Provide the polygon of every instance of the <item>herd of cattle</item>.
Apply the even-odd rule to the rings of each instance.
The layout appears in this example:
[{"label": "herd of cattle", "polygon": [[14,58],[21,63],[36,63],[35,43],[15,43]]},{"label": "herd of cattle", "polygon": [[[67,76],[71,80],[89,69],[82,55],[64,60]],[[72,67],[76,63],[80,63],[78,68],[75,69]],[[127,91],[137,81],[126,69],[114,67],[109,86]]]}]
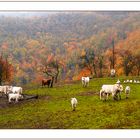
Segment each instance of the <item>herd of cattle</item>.
[{"label": "herd of cattle", "polygon": [[13,100],[15,100],[17,102],[20,100],[18,99],[23,99],[22,91],[22,87],[18,87],[5,85],[6,86],[0,86],[0,92],[2,96],[5,95],[6,95],[6,96],[8,99],[9,103]]},{"label": "herd of cattle", "polygon": [[[121,99],[121,94],[123,90],[123,86],[121,85],[119,79],[115,84],[107,85],[102,85],[100,92],[99,91],[100,100],[108,100],[109,95],[112,95],[112,99],[115,100]],[[14,101],[17,102],[21,99],[23,99],[22,88],[22,87],[11,86],[5,85],[7,86],[0,86],[0,93],[3,97],[3,94],[4,96],[5,94],[8,99],[9,104],[12,100],[16,100]],[[83,87],[87,87],[89,84],[90,78],[88,77],[82,77],[81,80],[82,81],[82,85]],[[71,102],[72,108],[74,111],[78,102],[76,98],[71,98]],[[126,98],[128,98],[130,93],[130,86],[126,86],[125,91]],[[130,83],[134,82],[135,83],[139,83],[139,81],[133,80],[135,81],[131,80],[127,80],[123,82],[126,83]]]},{"label": "herd of cattle", "polygon": [[140,81],[138,80],[124,80],[124,83],[140,83]]},{"label": "herd of cattle", "polygon": [[[117,84],[106,85],[102,85],[100,92],[100,99],[103,100],[101,99],[107,100],[109,95],[111,94],[113,99],[116,100],[119,98],[120,100],[121,98],[121,94],[123,90],[123,86],[120,84],[120,80],[119,80],[115,83]],[[89,85],[90,78],[88,77],[83,77],[81,78],[83,87],[85,87]],[[129,96],[130,90],[130,86],[126,86],[125,90],[126,98],[130,97]],[[131,82],[129,83],[131,83],[132,80],[127,80],[125,81],[123,82],[125,83]],[[134,80],[134,83],[138,81]]]},{"label": "herd of cattle", "polygon": [[[123,90],[123,86],[119,83],[121,83],[119,79],[115,84],[102,85],[101,89],[99,93],[100,97],[100,100],[108,100],[109,95],[112,95],[112,99],[115,100],[121,99],[121,94]],[[81,79],[83,87],[87,87],[89,84],[90,78],[88,77],[82,77]],[[71,103],[73,111],[74,111],[78,102],[76,98],[71,98]],[[129,96],[130,92],[130,86],[126,86],[125,90],[126,100]],[[132,83],[131,81],[133,80],[127,80],[123,82],[126,83],[130,83],[128,82]],[[139,83],[138,81],[134,80],[134,83]]]}]

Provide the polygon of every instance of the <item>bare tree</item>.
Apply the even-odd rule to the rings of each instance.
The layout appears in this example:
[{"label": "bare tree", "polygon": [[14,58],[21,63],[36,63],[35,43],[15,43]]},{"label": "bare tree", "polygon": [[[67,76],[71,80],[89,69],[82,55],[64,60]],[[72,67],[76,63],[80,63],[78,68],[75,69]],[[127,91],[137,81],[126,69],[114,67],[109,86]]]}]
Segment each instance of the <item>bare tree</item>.
[{"label": "bare tree", "polygon": [[80,61],[79,64],[80,67],[84,67],[88,68],[88,69],[90,72],[92,76],[94,72],[95,76],[96,77],[97,77],[97,73],[96,68],[97,70],[96,65],[96,59],[94,50],[91,48],[89,48],[85,50],[85,55],[82,55],[79,60]]},{"label": "bare tree", "polygon": [[42,68],[42,72],[46,74],[48,76],[52,78],[51,88],[52,86],[53,88],[53,84],[54,82],[57,83],[58,81],[58,77],[60,73],[60,69],[64,66],[63,65],[57,58],[54,58],[50,61],[45,61],[43,64]]}]

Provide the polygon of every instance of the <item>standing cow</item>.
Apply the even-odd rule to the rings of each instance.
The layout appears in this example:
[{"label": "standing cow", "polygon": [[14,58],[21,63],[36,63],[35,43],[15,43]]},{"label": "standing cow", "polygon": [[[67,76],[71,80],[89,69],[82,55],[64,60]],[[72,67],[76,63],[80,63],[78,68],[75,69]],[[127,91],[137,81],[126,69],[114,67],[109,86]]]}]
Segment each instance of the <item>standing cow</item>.
[{"label": "standing cow", "polygon": [[81,79],[83,87],[87,87],[89,84],[89,82],[90,78],[88,77],[82,77]]},{"label": "standing cow", "polygon": [[8,93],[12,86],[4,85],[6,86],[0,86],[0,92],[3,96],[3,94],[7,96]]},{"label": "standing cow", "polygon": [[11,89],[10,87],[8,92],[10,93],[17,94],[22,94],[23,89],[22,88],[22,87],[11,86]]},{"label": "standing cow", "polygon": [[101,100],[103,96],[105,99],[105,100],[109,98],[107,97],[111,94],[112,94],[112,98],[115,100],[117,96],[117,100],[118,98],[118,94],[120,99],[121,99],[121,95],[120,94],[123,90],[123,86],[118,84],[113,84],[115,85],[103,85],[101,90],[100,91],[100,98]]},{"label": "standing cow", "polygon": [[110,73],[111,75],[111,77],[115,77],[116,72],[115,69],[111,69]]},{"label": "standing cow", "polygon": [[45,87],[47,84],[48,88],[51,87],[53,87],[53,85],[54,77],[53,77],[49,79],[43,79],[42,82],[42,87]]},{"label": "standing cow", "polygon": [[126,100],[129,96],[130,92],[130,86],[126,86],[125,90],[126,98]]},{"label": "standing cow", "polygon": [[73,111],[75,111],[76,107],[78,103],[78,102],[76,98],[71,98],[71,103]]},{"label": "standing cow", "polygon": [[11,93],[7,95],[9,96],[8,97],[9,103],[10,103],[12,99],[15,99],[15,102],[17,102],[21,99],[23,99],[23,95],[19,94]]}]

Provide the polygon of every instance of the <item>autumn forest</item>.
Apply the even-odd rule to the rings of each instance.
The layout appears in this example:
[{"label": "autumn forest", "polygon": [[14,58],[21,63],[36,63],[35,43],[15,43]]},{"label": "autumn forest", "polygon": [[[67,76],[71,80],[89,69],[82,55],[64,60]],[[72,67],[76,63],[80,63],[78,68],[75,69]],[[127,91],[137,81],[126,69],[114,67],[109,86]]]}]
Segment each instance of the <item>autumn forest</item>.
[{"label": "autumn forest", "polygon": [[[10,83],[17,84],[40,83],[41,79],[53,76],[55,76],[55,82],[60,81],[70,81],[79,80],[82,76],[99,77],[106,77],[110,75],[110,70],[114,67],[117,76],[129,75],[136,76],[140,75],[140,12],[94,12],[89,12],[32,12],[27,14],[21,12],[0,14],[0,84]],[[114,56],[112,55],[114,50]]]}]

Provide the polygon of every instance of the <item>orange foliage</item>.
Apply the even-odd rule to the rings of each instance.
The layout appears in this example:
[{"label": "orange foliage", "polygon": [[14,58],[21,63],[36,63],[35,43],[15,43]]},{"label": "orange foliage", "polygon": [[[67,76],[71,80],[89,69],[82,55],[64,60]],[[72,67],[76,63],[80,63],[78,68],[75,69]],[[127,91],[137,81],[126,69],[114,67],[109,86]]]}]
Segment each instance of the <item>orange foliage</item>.
[{"label": "orange foliage", "polygon": [[5,61],[1,56],[0,61],[0,66],[2,67],[1,72],[1,77],[2,81],[7,82],[11,82],[13,79],[14,70],[13,66],[9,63],[7,59]]},{"label": "orange foliage", "polygon": [[[117,51],[116,57],[117,55],[116,59],[117,57],[116,63],[117,63],[116,67],[117,73],[118,75],[122,75],[124,74],[124,70],[122,66],[122,63],[124,59],[124,57],[132,55],[135,58],[140,56],[140,29],[136,30],[128,34],[126,39],[124,40],[119,41],[119,43],[115,46],[115,50]],[[134,70],[135,72],[134,76],[138,70],[137,71],[136,67],[132,68],[136,70]]]},{"label": "orange foliage", "polygon": [[54,56],[55,55],[52,54],[48,55],[47,60],[47,62],[49,62],[53,60]]},{"label": "orange foliage", "polygon": [[91,72],[86,68],[85,68],[83,69],[82,69],[78,75],[74,77],[73,76],[73,80],[80,80],[82,76],[90,76]]}]

